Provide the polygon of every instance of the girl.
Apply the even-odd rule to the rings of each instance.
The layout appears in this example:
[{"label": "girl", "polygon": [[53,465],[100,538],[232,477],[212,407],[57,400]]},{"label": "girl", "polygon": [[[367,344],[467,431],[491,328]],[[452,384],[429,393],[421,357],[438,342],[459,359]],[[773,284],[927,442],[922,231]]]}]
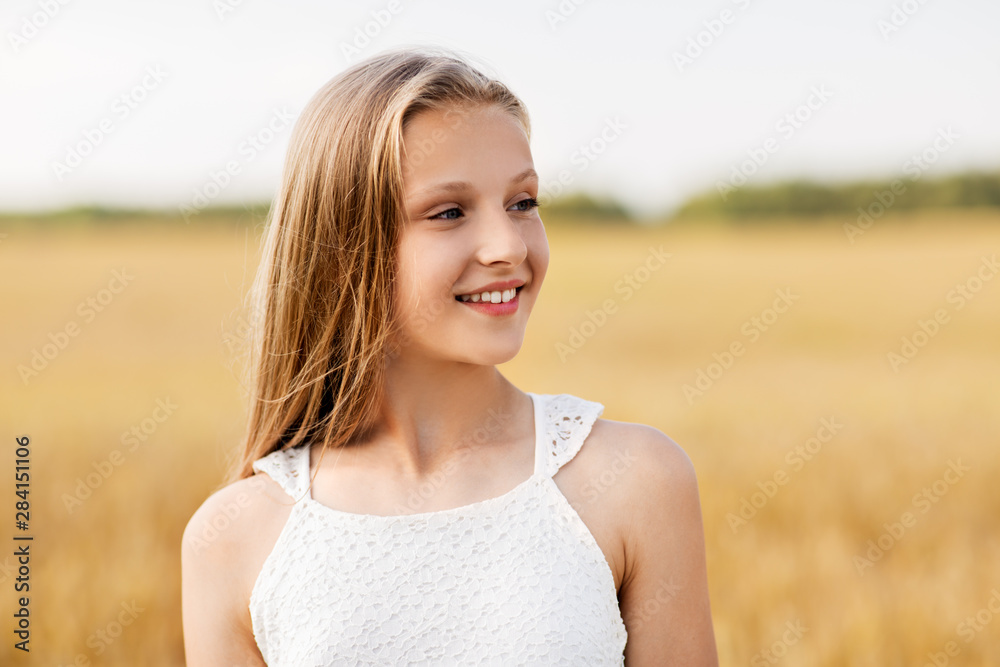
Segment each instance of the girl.
[{"label": "girl", "polygon": [[604,405],[567,394],[521,392],[494,367],[516,356],[548,267],[548,242],[536,207],[539,183],[529,147],[529,119],[523,104],[511,91],[453,54],[410,49],[375,56],[336,76],[311,99],[295,126],[253,290],[256,326],[249,430],[230,483],[203,502],[186,527],[182,552],[184,633],[188,667],[231,665],[716,665],[717,661],[708,599],[703,534],[696,481],[689,459],[673,441],[653,427],[600,419]]}]

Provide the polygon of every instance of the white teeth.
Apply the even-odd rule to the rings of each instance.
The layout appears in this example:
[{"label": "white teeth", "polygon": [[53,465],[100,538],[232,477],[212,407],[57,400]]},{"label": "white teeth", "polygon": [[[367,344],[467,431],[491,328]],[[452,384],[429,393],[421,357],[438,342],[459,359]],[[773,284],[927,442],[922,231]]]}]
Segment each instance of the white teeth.
[{"label": "white teeth", "polygon": [[502,303],[508,302],[516,296],[517,292],[517,287],[500,291],[490,291],[468,295],[460,295],[459,299],[464,302],[473,301],[471,302]]}]

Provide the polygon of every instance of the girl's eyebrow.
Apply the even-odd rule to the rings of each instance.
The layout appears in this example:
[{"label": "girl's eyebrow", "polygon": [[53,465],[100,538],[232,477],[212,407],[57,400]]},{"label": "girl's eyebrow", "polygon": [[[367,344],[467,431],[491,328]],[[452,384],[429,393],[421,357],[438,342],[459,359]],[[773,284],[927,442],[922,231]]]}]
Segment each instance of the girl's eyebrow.
[{"label": "girl's eyebrow", "polygon": [[[471,183],[464,181],[454,181],[436,185],[415,192],[410,196],[417,197],[424,196],[433,194],[456,193],[466,192],[475,188]],[[537,172],[533,168],[529,168],[524,171],[514,176],[510,181],[511,185],[528,180],[538,180]]]}]

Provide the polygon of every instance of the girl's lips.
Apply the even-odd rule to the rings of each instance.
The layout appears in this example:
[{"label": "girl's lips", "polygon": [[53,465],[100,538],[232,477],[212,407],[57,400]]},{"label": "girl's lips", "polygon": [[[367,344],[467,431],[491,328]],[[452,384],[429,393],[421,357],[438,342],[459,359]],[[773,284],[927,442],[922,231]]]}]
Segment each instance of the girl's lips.
[{"label": "girl's lips", "polygon": [[473,289],[466,293],[468,294],[508,290],[512,288],[516,289],[520,289],[526,284],[526,280],[516,279],[511,279],[509,280],[492,282],[477,289]]}]

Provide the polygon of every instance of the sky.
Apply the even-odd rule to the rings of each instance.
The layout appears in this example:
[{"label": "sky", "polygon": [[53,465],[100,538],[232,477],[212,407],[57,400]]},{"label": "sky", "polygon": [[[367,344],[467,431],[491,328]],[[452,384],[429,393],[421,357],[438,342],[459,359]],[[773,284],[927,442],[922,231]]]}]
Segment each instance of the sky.
[{"label": "sky", "polygon": [[200,203],[243,204],[270,200],[277,185],[292,125],[311,95],[339,71],[382,50],[407,45],[436,45],[458,50],[511,87],[527,104],[532,124],[532,151],[545,195],[578,190],[615,198],[642,215],[665,214],[700,192],[799,178],[833,181],[943,175],[969,169],[1000,169],[1000,4],[993,0],[721,0],[699,3],[581,0],[507,0],[503,2],[378,0],[373,2],[230,0],[31,0],[5,0],[0,15],[0,211],[44,211],[79,205],[179,208]]}]

